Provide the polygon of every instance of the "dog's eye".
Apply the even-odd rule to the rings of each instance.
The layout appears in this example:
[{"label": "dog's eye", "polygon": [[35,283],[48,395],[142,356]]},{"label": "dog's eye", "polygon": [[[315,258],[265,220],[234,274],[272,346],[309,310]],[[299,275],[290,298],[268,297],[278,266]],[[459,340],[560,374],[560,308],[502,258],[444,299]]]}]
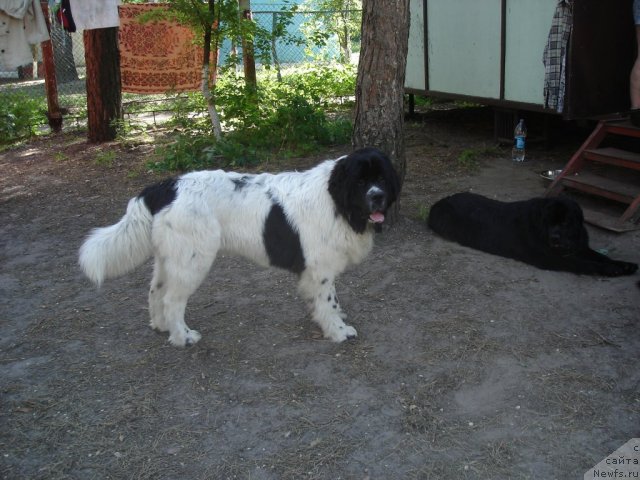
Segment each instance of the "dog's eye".
[{"label": "dog's eye", "polygon": [[360,179],[357,181],[357,185],[360,186],[364,186],[366,182],[365,181],[364,179]]}]

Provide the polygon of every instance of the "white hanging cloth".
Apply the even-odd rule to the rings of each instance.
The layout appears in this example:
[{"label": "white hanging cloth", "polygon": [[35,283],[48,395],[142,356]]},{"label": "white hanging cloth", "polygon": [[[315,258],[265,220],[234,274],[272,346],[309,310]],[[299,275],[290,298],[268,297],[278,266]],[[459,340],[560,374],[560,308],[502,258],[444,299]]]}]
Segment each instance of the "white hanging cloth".
[{"label": "white hanging cloth", "polygon": [[33,62],[33,56],[30,46],[50,39],[49,34],[39,0],[0,0],[0,68],[4,70],[14,70],[19,67]]},{"label": "white hanging cloth", "polygon": [[70,0],[70,8],[76,27],[77,31],[103,28],[118,27],[119,25],[118,6],[121,0]]}]

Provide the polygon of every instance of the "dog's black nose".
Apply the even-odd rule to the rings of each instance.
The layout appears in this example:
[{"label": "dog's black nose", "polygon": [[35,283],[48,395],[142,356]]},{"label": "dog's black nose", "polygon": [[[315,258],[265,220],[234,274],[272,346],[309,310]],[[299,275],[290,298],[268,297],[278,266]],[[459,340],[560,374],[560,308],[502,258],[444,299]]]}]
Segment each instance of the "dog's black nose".
[{"label": "dog's black nose", "polygon": [[371,201],[375,203],[380,203],[384,202],[385,198],[385,194],[382,192],[376,192],[370,196]]},{"label": "dog's black nose", "polygon": [[378,187],[372,187],[367,193],[367,199],[371,210],[382,210],[386,205],[386,193]]}]

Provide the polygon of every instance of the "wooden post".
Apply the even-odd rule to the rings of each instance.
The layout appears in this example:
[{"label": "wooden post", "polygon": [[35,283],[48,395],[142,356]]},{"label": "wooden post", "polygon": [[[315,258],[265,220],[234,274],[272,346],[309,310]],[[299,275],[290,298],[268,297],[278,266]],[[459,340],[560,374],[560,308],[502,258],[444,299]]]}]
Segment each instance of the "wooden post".
[{"label": "wooden post", "polygon": [[122,118],[121,83],[118,42],[118,27],[84,30],[84,32],[88,125],[88,139],[92,142],[101,142],[114,140],[117,133],[116,121]]},{"label": "wooden post", "polygon": [[[52,44],[51,39],[41,43],[45,78],[45,87],[47,98],[47,103],[48,109],[47,113],[49,126],[56,133],[61,132],[63,120],[58,101],[57,82],[54,61]],[[41,2],[41,5],[48,30],[51,32],[51,26],[49,21],[48,2]],[[34,77],[37,78],[37,67],[34,67]]]}]

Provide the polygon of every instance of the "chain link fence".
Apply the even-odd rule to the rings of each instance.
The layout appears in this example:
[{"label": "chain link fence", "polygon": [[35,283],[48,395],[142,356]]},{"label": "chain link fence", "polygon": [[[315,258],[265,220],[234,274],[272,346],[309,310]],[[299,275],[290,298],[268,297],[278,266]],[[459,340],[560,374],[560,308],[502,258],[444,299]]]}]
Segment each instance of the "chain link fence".
[{"label": "chain link fence", "polygon": [[[352,25],[359,25],[361,12],[354,10],[342,12],[264,11],[252,11],[252,17],[262,34],[255,46],[256,67],[268,65],[276,69],[279,75],[286,76],[287,69],[305,62],[316,61],[355,61],[359,48],[359,26],[345,39],[336,34],[328,33],[327,23],[348,18]],[[21,67],[14,71],[0,71],[0,144],[39,133],[48,133],[47,105],[41,47],[37,45],[33,48],[34,64]],[[82,32],[68,33],[55,18],[50,17],[50,30],[56,76],[58,100],[63,118],[63,128],[84,128],[86,121],[85,53]],[[171,118],[172,106],[181,95],[169,92],[162,95],[146,95],[122,93],[124,118],[142,114],[155,123]],[[235,60],[241,69],[241,49],[226,40],[220,47],[219,64],[227,64]]]}]

